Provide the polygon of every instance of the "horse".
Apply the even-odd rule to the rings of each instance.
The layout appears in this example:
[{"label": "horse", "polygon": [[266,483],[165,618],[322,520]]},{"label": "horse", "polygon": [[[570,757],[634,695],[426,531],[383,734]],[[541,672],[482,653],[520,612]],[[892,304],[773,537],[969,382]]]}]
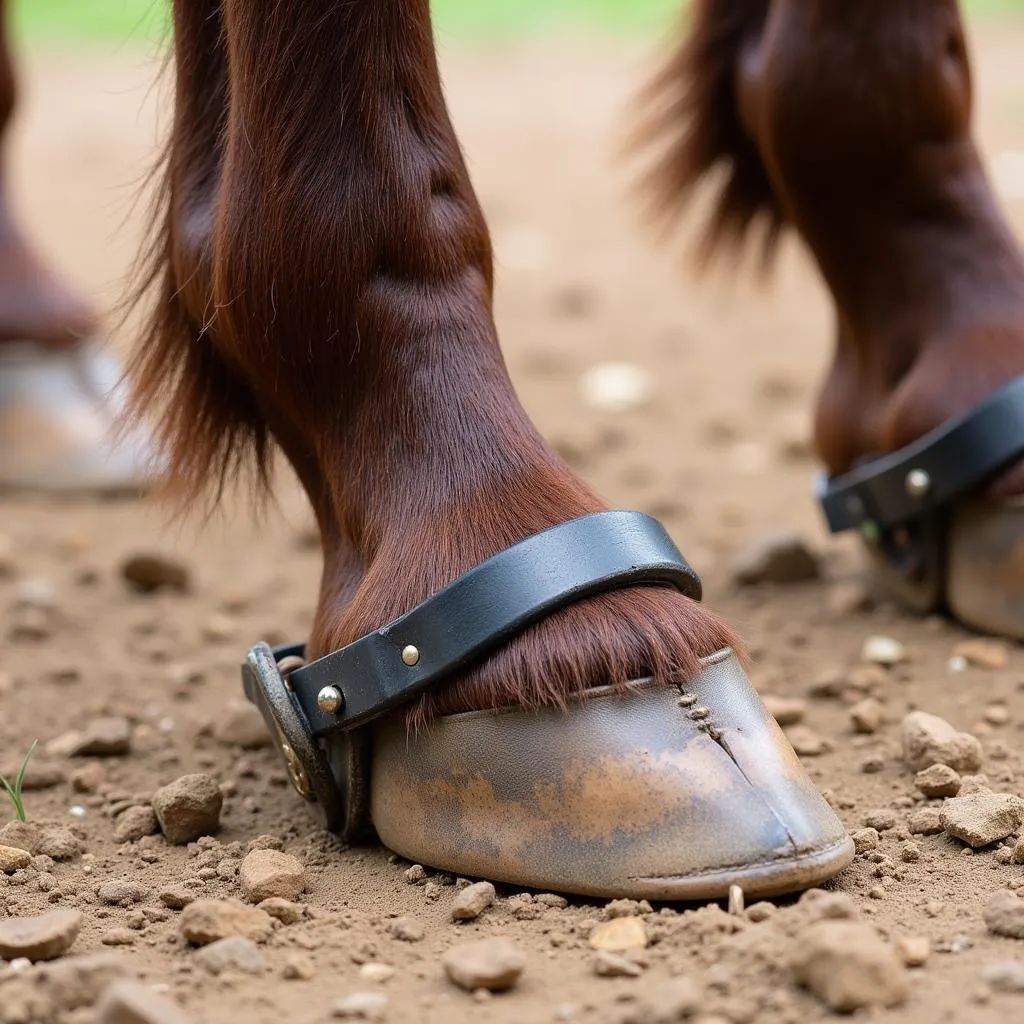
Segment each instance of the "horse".
[{"label": "horse", "polygon": [[[255,658],[250,670],[289,705],[287,673],[375,637],[385,646],[394,625],[490,561],[554,529],[602,516],[607,507],[540,436],[514,394],[494,328],[492,246],[441,91],[428,0],[288,0],[261,6],[238,0],[173,0],[174,113],[140,293],[152,300],[148,326],[130,365],[136,414],[153,414],[179,499],[189,503],[249,470],[269,489],[272,453],[281,450],[309,498],[320,534],[323,568],[316,613],[302,654]],[[704,254],[737,253],[760,238],[766,263],[784,231],[796,232],[816,260],[836,309],[835,356],[819,400],[814,437],[832,478],[928,436],[1024,371],[1024,260],[992,197],[971,133],[971,77],[960,13],[954,0],[694,0],[682,40],[647,92],[638,138],[652,160],[647,184],[661,213],[673,219],[708,178],[717,185]],[[734,883],[762,893],[805,887],[840,870],[853,855],[847,839],[750,691],[700,685],[720,652],[742,650],[734,629],[682,587],[626,585],[563,603],[393,708],[374,732],[372,822],[388,846],[437,866],[533,885],[658,898],[719,894]],[[633,680],[644,678],[680,698],[623,727],[637,730],[627,770],[597,720],[581,712],[584,694],[618,694],[631,709]],[[325,773],[316,750],[269,709],[300,792]],[[746,785],[758,790],[785,826],[728,826],[718,813]],[[657,722],[685,716],[685,771],[668,744],[656,769],[635,759]],[[358,684],[310,676],[306,720],[343,713]],[[637,841],[628,858],[610,857],[619,875],[593,882],[594,862],[620,834]],[[988,486],[992,499],[1021,492],[1021,472],[1011,466]],[[533,781],[516,801],[499,797],[523,773]],[[654,849],[670,849],[656,869],[636,867]],[[589,788],[566,781],[605,763]],[[561,758],[551,778],[532,775],[547,757]],[[511,817],[520,833],[547,837],[525,845],[507,833]],[[420,650],[410,643],[399,649],[406,666],[415,666]],[[486,757],[507,742],[515,745],[492,769]],[[710,853],[683,852],[712,834]],[[655,806],[640,824],[632,808]],[[545,858],[566,862],[545,875]]]}]

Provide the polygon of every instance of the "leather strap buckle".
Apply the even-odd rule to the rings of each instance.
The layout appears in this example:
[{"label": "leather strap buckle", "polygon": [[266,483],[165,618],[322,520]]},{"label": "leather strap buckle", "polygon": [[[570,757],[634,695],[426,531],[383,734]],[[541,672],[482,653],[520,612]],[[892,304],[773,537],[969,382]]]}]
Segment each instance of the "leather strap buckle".
[{"label": "leather strap buckle", "polygon": [[954,501],[992,479],[1024,455],[1024,375],[1019,376],[966,412],[893,453],[864,460],[844,475],[817,478],[815,490],[831,533],[858,529],[872,553],[885,567],[891,583],[897,583],[911,604],[923,611],[941,606],[944,595],[945,530],[946,512]]},{"label": "leather strap buckle", "polygon": [[701,582],[657,520],[642,513],[618,511],[585,516],[538,533],[484,561],[398,619],[331,654],[283,675],[278,665],[286,656],[303,656],[302,644],[272,649],[265,642],[254,645],[242,670],[244,691],[262,712],[297,792],[320,809],[326,826],[350,838],[368,820],[368,723],[415,698],[431,686],[443,683],[555,610],[593,595],[619,588],[646,585],[673,587],[696,601],[701,597]]}]

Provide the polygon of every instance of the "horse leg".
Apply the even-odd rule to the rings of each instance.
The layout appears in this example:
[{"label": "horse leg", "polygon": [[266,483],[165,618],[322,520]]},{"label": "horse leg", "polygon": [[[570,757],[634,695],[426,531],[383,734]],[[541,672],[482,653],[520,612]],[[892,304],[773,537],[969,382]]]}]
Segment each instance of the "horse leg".
[{"label": "horse leg", "polygon": [[[760,226],[769,249],[781,230],[794,228],[809,247],[835,302],[837,326],[834,362],[820,395],[815,426],[818,450],[831,473],[846,472],[860,457],[899,448],[966,409],[1024,370],[1024,258],[995,201],[972,138],[970,67],[957,0],[863,0],[700,0],[688,38],[653,87],[659,110],[652,128],[670,143],[651,180],[665,209],[675,212],[712,168],[726,169],[706,239],[705,255],[743,244]],[[1015,471],[996,484],[999,494],[1024,491],[1024,474]]]},{"label": "horse leg", "polygon": [[[296,469],[316,511],[324,553],[324,577],[309,646],[313,656],[334,650],[400,615],[488,556],[548,527],[605,507],[542,440],[518,403],[501,358],[491,313],[492,268],[489,236],[445,108],[434,53],[427,0],[378,0],[359,4],[298,0],[256,12],[242,0],[175,4],[177,103],[166,187],[167,214],[150,269],[162,282],[158,315],[134,365],[140,408],[168,395],[162,426],[175,476],[194,491],[231,468],[243,449],[262,457],[272,435]],[[464,677],[424,699],[419,715],[511,703],[560,704],[571,691],[653,672],[662,678],[696,671],[699,658],[734,642],[732,632],[706,608],[667,589],[636,588],[582,601],[533,627]]]},{"label": "horse leg", "polygon": [[[671,141],[653,177],[665,207],[674,211],[712,167],[726,169],[704,252],[742,244],[760,224],[769,247],[787,226],[796,230],[810,249],[835,302],[837,328],[833,362],[819,396],[815,425],[817,447],[830,473],[842,474],[864,459],[903,448],[972,407],[1024,372],[1024,256],[995,201],[973,140],[971,70],[956,0],[862,0],[705,0],[697,5],[692,33],[654,89],[662,104],[655,124]],[[908,528],[891,529],[870,549],[893,593],[919,611],[946,605],[960,620],[986,631],[1024,638],[1024,578],[1017,553],[1024,530],[1024,464],[1018,463],[972,494],[965,494]],[[952,472],[974,468],[965,457]]]},{"label": "horse leg", "polygon": [[[248,461],[265,472],[271,437],[294,466],[318,519],[324,558],[319,600],[307,649],[312,658],[331,652],[387,624],[490,556],[540,531],[605,507],[542,440],[515,397],[493,329],[491,243],[442,99],[427,0],[287,0],[260,6],[245,0],[175,0],[177,102],[165,184],[166,214],[151,254],[149,276],[159,286],[157,314],[133,368],[139,409],[161,404],[171,473],[190,495]],[[632,587],[578,602],[552,614],[399,714],[380,717],[358,735],[372,738],[372,760],[350,774],[368,778],[369,813],[382,839],[404,855],[455,872],[581,892],[674,898],[722,895],[735,882],[752,894],[805,887],[834,874],[853,857],[849,839],[796,760],[729,652],[705,663],[700,659],[735,643],[731,630],[703,606],[666,587]],[[284,712],[296,786],[333,803],[327,769],[297,772],[295,752],[307,744],[286,703]],[[350,764],[343,742],[325,744],[340,764]],[[448,714],[501,706],[498,716]],[[628,681],[650,675],[657,684],[626,689]],[[360,679],[336,679],[337,683],[359,694]]]},{"label": "horse leg", "polygon": [[[70,345],[91,333],[95,327],[95,317],[89,305],[46,267],[30,248],[16,223],[10,208],[6,172],[0,167],[0,342],[27,341],[50,347]],[[5,141],[16,103],[16,83],[7,23],[8,15],[8,0],[0,0],[0,145]]]}]

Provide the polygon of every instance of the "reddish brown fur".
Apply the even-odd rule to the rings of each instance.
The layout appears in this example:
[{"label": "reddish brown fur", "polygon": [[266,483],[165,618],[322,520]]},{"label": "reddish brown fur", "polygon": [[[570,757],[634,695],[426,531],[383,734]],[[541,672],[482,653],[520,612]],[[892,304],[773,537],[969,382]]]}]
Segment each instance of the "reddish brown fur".
[{"label": "reddish brown fur", "polygon": [[[0,343],[30,341],[48,347],[70,346],[92,333],[96,326],[96,318],[88,303],[54,275],[29,246],[9,207],[5,168],[0,166]],[[5,146],[17,99],[17,86],[9,36],[7,0],[0,0],[0,136]]]},{"label": "reddish brown fur", "polygon": [[[971,135],[971,77],[959,12],[955,0],[699,0],[691,33],[657,81],[653,95],[671,100],[651,124],[666,153],[654,176],[663,204],[673,216],[708,172],[723,168],[726,178],[707,236],[710,250],[737,246],[760,216],[773,239],[784,220],[796,228],[816,259],[837,306],[836,358],[820,397],[815,436],[828,468],[842,472],[861,456],[902,446],[966,408],[1024,370],[1024,259],[993,198]],[[1024,474],[1018,469],[997,484],[998,493],[1024,490]]]},{"label": "reddish brown fur", "polygon": [[641,95],[639,128],[634,134],[634,145],[654,158],[642,181],[653,212],[674,224],[686,210],[695,188],[713,171],[720,174],[698,257],[706,264],[722,251],[738,254],[752,229],[762,223],[765,261],[769,260],[785,220],[758,150],[743,126],[736,98],[736,69],[738,54],[759,37],[771,0],[696,0],[685,9],[687,29],[679,46]]},{"label": "reddish brown fur", "polygon": [[[387,622],[491,554],[547,526],[605,507],[541,439],[514,396],[496,339],[491,312],[492,268],[490,239],[442,99],[426,0],[295,0],[257,7],[244,0],[175,0],[176,111],[163,191],[164,207],[147,271],[158,300],[148,336],[133,364],[137,412],[157,410],[174,477],[188,499],[251,459],[265,473],[271,437],[294,465],[317,515],[326,560],[310,646],[312,655],[323,654]],[[429,696],[412,714],[417,723],[434,713],[506,703],[559,704],[574,690],[654,672],[659,678],[696,671],[698,658],[735,641],[732,634],[711,612],[670,590],[637,588],[589,600],[548,618],[451,686]]]}]

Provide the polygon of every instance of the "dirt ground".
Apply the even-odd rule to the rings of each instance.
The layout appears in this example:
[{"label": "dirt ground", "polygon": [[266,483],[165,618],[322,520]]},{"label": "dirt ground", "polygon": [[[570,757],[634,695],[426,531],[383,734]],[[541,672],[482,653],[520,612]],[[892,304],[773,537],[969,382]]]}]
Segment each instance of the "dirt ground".
[{"label": "dirt ground", "polygon": [[[671,1019],[644,1001],[670,976],[694,980],[705,1022],[802,1022],[828,1018],[829,1010],[791,982],[784,963],[808,916],[808,904],[784,900],[771,919],[757,924],[719,908],[655,907],[640,977],[596,978],[587,934],[608,911],[582,900],[552,907],[499,886],[499,901],[472,924],[452,923],[450,878],[409,884],[404,864],[379,847],[344,849],[315,828],[270,749],[241,750],[212,736],[210,725],[239,694],[238,665],[252,641],[302,638],[310,619],[319,567],[298,490],[282,476],[277,507],[257,525],[242,494],[205,528],[167,526],[161,508],[143,503],[0,498],[0,530],[10,542],[0,583],[0,768],[7,769],[35,736],[43,746],[100,715],[125,716],[131,724],[131,754],[98,759],[39,752],[36,772],[52,769],[51,785],[26,794],[31,815],[71,826],[81,838],[82,855],[0,879],[0,919],[74,906],[85,916],[74,953],[111,949],[182,1005],[190,1022],[326,1022],[339,999],[363,992],[382,992],[388,1002],[360,1011],[392,1022],[637,1021]],[[990,964],[1024,957],[1024,942],[988,934],[981,911],[998,889],[1024,886],[1024,870],[990,847],[975,852],[946,835],[908,836],[907,815],[922,800],[900,755],[899,722],[914,707],[933,712],[980,737],[992,788],[1024,795],[1024,651],[1011,646],[1007,667],[950,672],[947,662],[966,633],[946,622],[914,620],[883,601],[868,611],[836,612],[837,588],[860,576],[856,548],[825,537],[810,495],[815,464],[806,442],[811,401],[829,349],[829,306],[807,260],[792,246],[766,288],[727,273],[699,282],[645,234],[625,197],[628,173],[614,158],[631,94],[649,66],[650,46],[574,40],[485,50],[445,49],[444,70],[454,116],[493,229],[499,261],[498,317],[508,362],[529,412],[611,503],[659,515],[705,579],[707,600],[737,624],[751,645],[753,680],[763,693],[807,699],[803,724],[825,742],[806,765],[852,831],[882,810],[896,823],[834,883],[887,938],[927,937],[932,950],[902,1007],[869,1015],[885,1023],[1019,1020],[1024,995],[995,991],[981,979]],[[152,154],[167,88],[153,88],[157,57],[128,48],[101,57],[40,52],[25,55],[25,102],[11,157],[18,208],[56,262],[109,307],[119,294],[143,221],[130,199]],[[262,944],[263,970],[210,975],[179,936],[179,916],[158,898],[168,887],[188,887],[196,896],[240,897],[237,860],[259,835],[275,836],[306,864],[308,917],[278,929]],[[209,772],[226,790],[221,832],[203,848],[171,846],[159,837],[116,843],[113,815],[184,773]],[[981,134],[987,154],[1024,149],[1024,25],[990,22],[976,34]],[[736,590],[729,582],[729,555],[771,525],[797,532],[823,554],[824,581]],[[487,998],[462,992],[444,979],[440,957],[455,941],[487,935],[508,935],[527,953],[527,969],[512,992]],[[644,407],[616,414],[587,407],[578,384],[588,367],[624,359],[653,373],[654,393]],[[904,643],[909,659],[871,684],[884,712],[877,732],[856,735],[849,720],[865,638],[881,634]],[[125,557],[155,551],[183,560],[192,574],[190,592],[137,595],[120,576]],[[416,917],[425,935],[413,942],[394,937],[393,917]],[[0,1021],[19,1018],[0,963]],[[117,878],[133,882],[111,906],[96,889]],[[830,673],[842,681],[839,697],[822,697],[815,685]],[[372,961],[396,968],[387,982],[362,969]],[[1024,229],[1024,201],[1006,199],[1017,228]],[[60,1018],[87,1024],[94,1012],[86,1006]]]}]

